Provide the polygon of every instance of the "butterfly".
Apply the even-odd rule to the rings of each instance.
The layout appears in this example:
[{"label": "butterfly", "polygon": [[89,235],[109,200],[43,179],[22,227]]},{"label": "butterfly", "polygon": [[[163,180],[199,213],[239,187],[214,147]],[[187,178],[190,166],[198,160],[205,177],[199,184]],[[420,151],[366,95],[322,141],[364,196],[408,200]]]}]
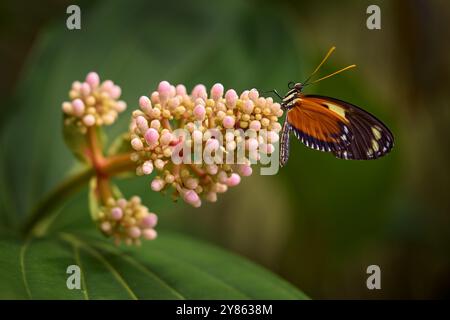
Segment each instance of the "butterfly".
[{"label": "butterfly", "polygon": [[390,152],[394,144],[394,138],[387,126],[373,115],[355,105],[335,98],[318,95],[306,95],[302,93],[303,88],[308,85],[324,79],[356,66],[352,65],[309,83],[309,81],[336,48],[332,47],[322,61],[304,83],[289,82],[289,90],[283,98],[274,89],[273,91],[282,99],[281,106],[287,113],[281,132],[280,143],[280,167],[286,166],[289,156],[289,141],[291,132],[306,146],[313,149],[334,154],[337,158],[349,160],[370,160],[379,158]]}]

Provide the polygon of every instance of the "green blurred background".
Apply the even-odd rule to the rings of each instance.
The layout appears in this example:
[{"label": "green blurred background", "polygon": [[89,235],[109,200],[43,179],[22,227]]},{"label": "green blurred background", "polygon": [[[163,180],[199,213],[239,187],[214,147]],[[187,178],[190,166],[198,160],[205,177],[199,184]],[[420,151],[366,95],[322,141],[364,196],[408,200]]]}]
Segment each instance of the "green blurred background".
[{"label": "green blurred background", "polygon": [[[395,134],[396,144],[392,154],[377,161],[355,162],[338,160],[330,155],[310,150],[293,140],[290,161],[276,176],[252,176],[219,198],[219,202],[194,209],[150,191],[148,177],[116,181],[126,195],[139,194],[160,219],[158,231],[175,230],[203,239],[243,255],[277,273],[314,298],[450,298],[450,220],[448,144],[450,118],[448,94],[449,79],[448,38],[449,5],[443,1],[267,1],[80,1],[82,30],[69,31],[66,27],[66,7],[74,2],[47,0],[36,2],[4,1],[0,4],[1,118],[1,211],[1,232],[8,233],[16,227],[31,206],[73,169],[74,160],[59,134],[61,129],[60,108],[72,81],[83,78],[92,69],[122,86],[123,97],[129,105],[128,114],[137,107],[138,97],[153,90],[161,79],[184,84],[190,88],[198,82],[210,86],[216,82],[239,91],[251,88],[287,90],[287,82],[304,80],[331,46],[338,48],[321,72],[326,73],[355,62],[359,68],[307,88],[308,92],[333,96],[359,105],[385,121]],[[55,223],[60,228],[74,229],[91,226],[84,191],[69,201]],[[382,290],[366,289],[366,267],[372,264],[380,265],[382,273]],[[371,3],[381,6],[382,30],[368,30],[366,9]],[[107,130],[111,137],[127,128],[128,116],[122,116],[120,121]]]}]

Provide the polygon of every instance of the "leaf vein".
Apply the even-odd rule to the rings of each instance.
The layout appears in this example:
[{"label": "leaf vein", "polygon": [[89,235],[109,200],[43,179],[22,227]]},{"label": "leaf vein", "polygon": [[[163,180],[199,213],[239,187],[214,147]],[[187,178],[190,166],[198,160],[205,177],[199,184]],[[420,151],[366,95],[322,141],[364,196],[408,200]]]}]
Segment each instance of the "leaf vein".
[{"label": "leaf vein", "polygon": [[65,233],[61,233],[61,238],[66,241],[73,244],[74,243],[79,245],[87,252],[92,256],[102,263],[113,275],[118,282],[123,286],[133,300],[138,300],[137,296],[125,280],[121,275],[114,267],[114,266],[110,264],[104,256],[93,247],[77,238],[77,237],[71,234]]},{"label": "leaf vein", "polygon": [[152,276],[167,287],[168,288],[176,295],[181,299],[185,300],[186,298],[176,289],[170,285],[170,284],[148,268],[137,260],[137,259],[132,256],[128,255],[125,254],[121,255],[107,247],[102,244],[97,244],[102,246],[102,247],[123,260],[127,260],[137,268],[146,273]]},{"label": "leaf vein", "polygon": [[28,296],[31,300],[32,298],[31,292],[26,275],[25,266],[25,255],[26,251],[30,244],[32,240],[31,236],[30,238],[26,239],[24,243],[21,247],[20,252],[20,265],[23,282]]}]

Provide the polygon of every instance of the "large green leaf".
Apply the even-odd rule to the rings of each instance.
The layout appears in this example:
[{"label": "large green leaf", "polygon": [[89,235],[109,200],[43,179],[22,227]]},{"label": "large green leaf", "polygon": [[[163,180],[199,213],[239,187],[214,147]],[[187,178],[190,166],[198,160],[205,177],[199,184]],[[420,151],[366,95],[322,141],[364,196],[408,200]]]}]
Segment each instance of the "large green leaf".
[{"label": "large green leaf", "polygon": [[[57,215],[45,223],[41,233],[48,233],[44,237],[22,240],[14,234],[25,217],[41,198],[74,170],[74,158],[63,142],[60,107],[73,80],[81,79],[91,70],[97,70],[102,77],[110,78],[123,87],[123,99],[129,103],[129,109],[107,133],[113,142],[117,134],[126,130],[131,110],[136,108],[139,95],[147,94],[162,80],[183,83],[190,87],[199,82],[209,85],[219,81],[238,90],[254,87],[272,88],[281,85],[297,74],[299,61],[286,19],[281,12],[274,14],[271,7],[260,6],[257,13],[252,5],[235,1],[224,3],[201,0],[180,6],[177,1],[151,2],[141,0],[129,5],[127,1],[102,2],[82,7],[82,31],[69,31],[61,25],[61,19],[41,36],[30,58],[17,92],[17,106],[1,129],[0,216],[0,298],[76,298],[154,298],[219,298],[300,299],[306,296],[277,276],[243,259],[208,245],[162,230],[158,239],[139,248],[114,247],[105,239],[90,234],[96,230],[89,217],[86,192],[77,193],[57,211]],[[161,217],[159,225],[164,227],[164,215],[185,209],[182,204],[172,204],[169,198],[149,190],[147,177],[116,181],[126,196],[140,195],[145,203]],[[83,272],[83,290],[67,290],[66,285],[66,267],[72,264],[80,265]],[[275,60],[291,62],[267,69],[266,64]]]},{"label": "large green leaf", "polygon": [[[115,247],[108,242],[95,236],[61,233],[56,237],[20,241],[8,239],[0,240],[0,264],[2,268],[0,275],[0,298],[67,299],[305,299],[305,295],[283,280],[260,267],[241,258],[209,245],[203,244],[188,237],[165,233],[156,241],[147,243],[138,248]],[[66,271],[69,265],[79,265],[82,274],[81,289],[69,290],[66,285],[68,275]]]}]

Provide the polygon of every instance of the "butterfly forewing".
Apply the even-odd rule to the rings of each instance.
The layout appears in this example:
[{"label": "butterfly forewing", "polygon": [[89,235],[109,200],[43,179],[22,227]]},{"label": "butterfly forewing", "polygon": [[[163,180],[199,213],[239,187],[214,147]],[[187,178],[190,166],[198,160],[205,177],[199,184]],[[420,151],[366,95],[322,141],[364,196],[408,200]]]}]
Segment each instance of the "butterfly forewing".
[{"label": "butterfly forewing", "polygon": [[299,95],[295,102],[295,106],[288,111],[287,117],[287,121],[295,135],[308,147],[322,151],[332,152],[336,157],[345,159],[364,160],[376,159],[386,154],[392,149],[394,140],[391,132],[383,123],[374,116],[358,107],[341,100],[323,96],[315,95]]},{"label": "butterfly forewing", "polygon": [[345,149],[347,145],[351,142],[352,134],[348,127],[349,122],[342,113],[335,112],[316,101],[308,99],[303,96],[297,99],[295,106],[287,112],[287,120],[295,136],[308,147],[322,151],[333,152]]}]

